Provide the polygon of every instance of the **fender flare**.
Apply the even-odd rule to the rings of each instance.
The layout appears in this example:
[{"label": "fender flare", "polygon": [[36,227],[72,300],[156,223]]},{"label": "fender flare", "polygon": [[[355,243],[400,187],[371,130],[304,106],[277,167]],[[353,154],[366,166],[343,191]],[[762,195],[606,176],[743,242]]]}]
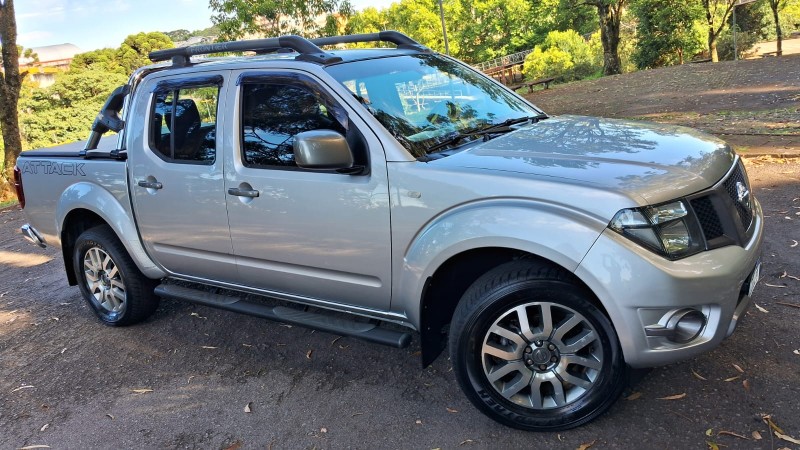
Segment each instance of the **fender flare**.
[{"label": "fender flare", "polygon": [[70,213],[79,209],[87,210],[99,216],[111,227],[141,272],[147,277],[153,279],[159,279],[166,276],[166,272],[156,265],[145,251],[141,243],[137,229],[132,218],[132,212],[129,204],[123,205],[120,200],[107,190],[95,184],[87,182],[78,182],[66,188],[57,202],[55,213],[57,235],[61,237],[65,220]]},{"label": "fender flare", "polygon": [[453,257],[467,251],[484,248],[507,248],[534,255],[553,262],[573,273],[608,224],[605,220],[560,204],[510,198],[485,200],[460,205],[433,218],[416,235],[404,252],[403,265],[396,277],[394,286],[396,294],[393,309],[405,312],[413,325],[418,328],[421,323],[421,309],[426,283],[442,265]]}]

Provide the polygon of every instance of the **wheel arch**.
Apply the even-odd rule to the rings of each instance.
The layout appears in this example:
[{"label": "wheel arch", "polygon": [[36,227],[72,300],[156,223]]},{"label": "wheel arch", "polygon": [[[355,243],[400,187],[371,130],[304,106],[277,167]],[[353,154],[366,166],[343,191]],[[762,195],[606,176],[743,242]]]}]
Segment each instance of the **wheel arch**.
[{"label": "wheel arch", "polygon": [[587,299],[608,317],[608,312],[600,300],[587,285],[571,271],[551,260],[536,254],[509,247],[482,247],[464,251],[452,256],[443,263],[426,279],[420,302],[420,325],[421,357],[423,367],[427,367],[439,356],[446,346],[448,337],[449,326],[458,303],[466,291],[480,276],[505,263],[518,260],[545,264],[565,270],[570,276],[570,280],[587,293]]},{"label": "wheel arch", "polygon": [[95,184],[83,182],[74,184],[64,191],[56,207],[56,221],[69,284],[74,286],[77,282],[72,265],[72,254],[76,238],[85,230],[100,225],[108,225],[115,233],[141,272],[150,279],[163,278],[167,274],[154,263],[146,253],[139,238],[130,206],[121,204],[119,200],[107,190]]}]

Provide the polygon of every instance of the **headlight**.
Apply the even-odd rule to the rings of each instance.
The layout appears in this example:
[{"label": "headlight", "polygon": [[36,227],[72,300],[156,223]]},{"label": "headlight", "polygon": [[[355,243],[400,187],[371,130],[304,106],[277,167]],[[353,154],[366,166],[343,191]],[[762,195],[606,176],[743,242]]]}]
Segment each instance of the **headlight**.
[{"label": "headlight", "polygon": [[693,214],[688,210],[684,201],[674,201],[667,204],[622,210],[617,213],[609,225],[610,228],[633,240],[649,249],[670,259],[677,259],[691,255],[703,250],[705,245],[703,236],[697,221]]}]

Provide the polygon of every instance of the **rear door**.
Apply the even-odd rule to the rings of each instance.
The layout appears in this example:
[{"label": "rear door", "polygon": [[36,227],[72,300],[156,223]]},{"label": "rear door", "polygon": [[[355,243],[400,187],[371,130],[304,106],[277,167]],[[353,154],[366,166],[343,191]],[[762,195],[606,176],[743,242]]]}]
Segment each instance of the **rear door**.
[{"label": "rear door", "polygon": [[[238,85],[228,87],[235,100],[231,112],[233,152],[226,154],[225,185],[233,246],[243,284],[294,297],[330,301],[377,310],[388,310],[390,299],[391,249],[387,168],[382,146],[370,129],[350,110],[350,119],[341,115],[348,113],[320,81],[300,71],[276,71],[235,73]],[[354,153],[356,164],[365,167],[359,174],[304,170],[295,165],[292,145],[295,134],[315,129],[330,129],[345,135]]]},{"label": "rear door", "polygon": [[128,126],[129,144],[130,183],[137,224],[146,249],[151,257],[171,273],[226,282],[236,282],[237,274],[228,225],[220,143],[224,137],[223,115],[217,113],[225,110],[224,96],[220,95],[228,71],[226,71],[155,78],[141,84],[131,116],[134,122]]}]

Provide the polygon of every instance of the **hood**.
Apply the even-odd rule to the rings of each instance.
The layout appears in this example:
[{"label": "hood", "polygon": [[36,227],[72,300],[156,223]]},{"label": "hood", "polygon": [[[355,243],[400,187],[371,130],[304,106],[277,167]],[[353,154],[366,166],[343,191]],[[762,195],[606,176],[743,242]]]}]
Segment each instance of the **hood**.
[{"label": "hood", "polygon": [[448,157],[437,160],[432,163],[456,167],[512,172],[561,179],[565,182],[590,184],[644,199],[649,204],[667,201],[708,188],[721,179],[731,167],[735,158],[733,151],[723,141],[690,128],[633,121],[576,116],[558,116],[522,127],[515,131],[480,144],[468,146],[465,150]]}]

